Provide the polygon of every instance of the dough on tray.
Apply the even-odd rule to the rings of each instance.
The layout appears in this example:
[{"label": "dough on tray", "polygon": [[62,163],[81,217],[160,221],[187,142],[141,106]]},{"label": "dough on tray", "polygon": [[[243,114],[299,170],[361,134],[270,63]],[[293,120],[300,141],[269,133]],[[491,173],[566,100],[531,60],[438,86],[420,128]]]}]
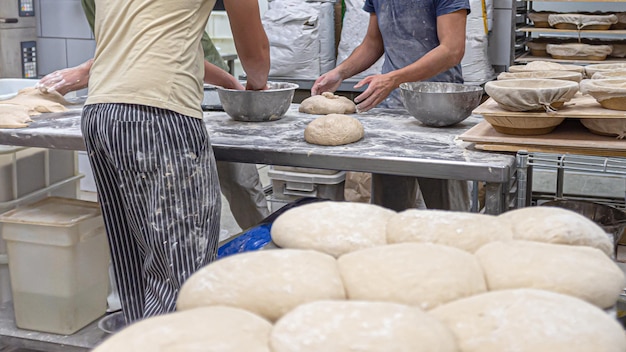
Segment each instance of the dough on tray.
[{"label": "dough on tray", "polygon": [[601,308],[609,308],[614,305],[626,284],[623,271],[608,257],[601,251],[595,248],[583,246],[573,246],[524,241],[510,241],[508,242],[495,242],[485,245],[475,253],[481,265],[484,272],[489,290],[496,290],[520,288],[536,288],[570,295],[584,300]]},{"label": "dough on tray", "polygon": [[349,300],[384,301],[405,304],[428,310],[448,302],[488,291],[482,270],[475,256],[462,250],[448,246],[426,243],[403,243],[365,249],[342,255],[338,260],[339,268]]},{"label": "dough on tray", "polygon": [[130,352],[161,351],[228,351],[269,352],[269,337],[272,325],[266,320],[242,309],[227,307],[204,307],[182,312],[177,312],[149,318],[136,322],[110,337],[93,350],[96,352]]},{"label": "dough on tray", "polygon": [[554,352],[558,351],[579,352],[601,351],[606,352],[626,352],[626,335],[620,324],[606,312],[580,299],[562,294],[533,289],[515,289],[490,292],[455,301],[439,307],[429,312],[448,326],[455,334],[461,352],[499,352],[508,351],[531,352]]},{"label": "dough on tray", "polygon": [[223,305],[236,307],[245,309],[273,321],[298,305],[315,300],[330,299],[345,299],[345,293],[335,258],[322,253],[313,251],[281,249],[248,252],[229,256],[209,264],[195,273],[185,282],[180,291],[177,302],[177,310],[187,310],[205,306]]},{"label": "dough on tray", "polygon": [[459,351],[453,335],[450,330],[442,323],[418,308],[393,303],[352,301],[318,301],[299,306],[279,320],[271,330],[270,343],[273,352],[319,352],[348,351],[371,352],[455,352]]},{"label": "dough on tray", "polygon": [[345,97],[336,95],[330,92],[325,92],[320,95],[312,96],[303,100],[300,105],[299,112],[311,114],[318,114],[322,115],[329,114],[350,114],[356,112],[356,105],[349,99]]},{"label": "dough on tray", "polygon": [[497,216],[507,221],[512,226],[514,239],[535,241],[560,244],[579,245],[594,247],[599,249],[609,256],[613,256],[613,243],[609,235],[598,225],[584,216],[573,211],[562,208],[545,206],[534,206],[511,210]]},{"label": "dough on tray", "polygon": [[428,210],[408,209],[392,216],[387,223],[387,243],[419,242],[426,243],[435,243],[459,248],[473,253],[484,244],[494,241],[512,239],[513,235],[511,227],[508,222],[502,220],[496,216],[476,213],[438,210]]},{"label": "dough on tray", "polygon": [[272,225],[271,236],[276,245],[283,248],[312,249],[327,253],[337,257],[345,253],[357,250],[386,244],[386,230],[387,220],[396,212],[373,204],[332,201],[323,201],[304,205],[288,210],[277,218]]},{"label": "dough on tray", "polygon": [[304,132],[305,140],[309,143],[320,145],[333,146],[348,144],[355,142],[363,138],[364,134],[364,130],[363,126],[358,119],[344,114],[330,114],[317,118],[308,124]]}]

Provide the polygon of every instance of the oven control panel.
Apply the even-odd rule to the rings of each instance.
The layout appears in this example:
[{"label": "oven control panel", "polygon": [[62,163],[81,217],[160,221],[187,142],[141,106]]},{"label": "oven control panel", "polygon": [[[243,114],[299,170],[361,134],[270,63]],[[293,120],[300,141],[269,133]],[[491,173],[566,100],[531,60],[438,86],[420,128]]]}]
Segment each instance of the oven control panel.
[{"label": "oven control panel", "polygon": [[18,1],[19,11],[19,16],[22,17],[31,17],[35,15],[34,2],[34,0],[16,0]]}]

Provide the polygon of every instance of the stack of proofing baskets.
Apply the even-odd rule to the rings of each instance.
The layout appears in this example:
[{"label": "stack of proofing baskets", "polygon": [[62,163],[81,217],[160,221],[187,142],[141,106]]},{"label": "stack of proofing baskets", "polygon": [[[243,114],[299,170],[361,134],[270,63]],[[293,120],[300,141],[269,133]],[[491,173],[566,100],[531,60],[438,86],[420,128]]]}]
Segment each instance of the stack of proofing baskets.
[{"label": "stack of proofing baskets", "polygon": [[109,289],[108,269],[110,257],[101,212],[97,203],[68,198],[48,197],[36,203],[20,207],[0,215],[2,226],[2,236],[7,246],[16,326],[23,329],[67,335],[72,334],[105,314],[107,307],[107,296]]},{"label": "stack of proofing baskets", "polygon": [[273,212],[279,209],[283,206],[291,202],[304,197],[309,197],[320,198],[338,201],[344,200],[344,189],[346,172],[342,171],[296,167],[278,166],[271,166],[267,173],[271,181],[273,193],[270,199],[270,210]]}]

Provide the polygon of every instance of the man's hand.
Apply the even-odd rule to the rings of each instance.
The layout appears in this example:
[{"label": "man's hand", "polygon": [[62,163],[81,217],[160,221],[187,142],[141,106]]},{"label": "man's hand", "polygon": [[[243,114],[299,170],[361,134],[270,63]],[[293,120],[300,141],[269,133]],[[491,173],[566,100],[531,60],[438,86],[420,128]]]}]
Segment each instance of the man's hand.
[{"label": "man's hand", "polygon": [[332,70],[320,76],[314,83],[311,89],[311,95],[317,95],[321,94],[325,92],[334,92],[338,89],[343,79],[337,70]]},{"label": "man's hand", "polygon": [[355,103],[357,103],[357,112],[363,112],[368,111],[376,106],[389,96],[390,93],[399,86],[390,74],[377,74],[379,75],[368,76],[356,84],[353,88],[359,88],[368,84],[368,88],[354,99]]},{"label": "man's hand", "polygon": [[70,92],[88,87],[89,73],[93,60],[90,60],[80,65],[75,67],[55,71],[45,76],[37,83],[36,88],[45,93],[51,91],[55,91],[62,95],[64,95]]}]

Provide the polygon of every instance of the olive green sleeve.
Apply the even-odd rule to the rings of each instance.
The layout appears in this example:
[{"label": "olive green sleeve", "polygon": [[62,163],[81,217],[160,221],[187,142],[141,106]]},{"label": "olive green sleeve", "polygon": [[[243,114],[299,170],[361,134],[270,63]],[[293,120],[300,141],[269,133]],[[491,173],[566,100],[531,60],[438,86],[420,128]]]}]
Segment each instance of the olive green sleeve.
[{"label": "olive green sleeve", "polygon": [[81,0],[81,2],[83,9],[84,13],[92,31],[92,33],[94,32],[95,12],[95,0]]},{"label": "olive green sleeve", "polygon": [[201,42],[204,53],[204,56],[207,61],[221,68],[226,71],[228,71],[228,67],[206,32],[204,32],[202,38]]}]

